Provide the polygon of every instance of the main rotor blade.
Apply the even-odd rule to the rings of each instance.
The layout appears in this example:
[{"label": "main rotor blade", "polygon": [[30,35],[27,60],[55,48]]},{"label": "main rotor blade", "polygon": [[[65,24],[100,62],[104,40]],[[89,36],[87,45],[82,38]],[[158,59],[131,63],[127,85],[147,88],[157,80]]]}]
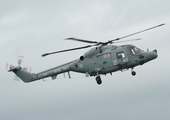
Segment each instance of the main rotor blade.
[{"label": "main rotor blade", "polygon": [[80,39],[76,38],[67,38],[64,40],[72,40],[81,42],[92,43],[99,43],[97,41],[93,41]]},{"label": "main rotor blade", "polygon": [[108,41],[108,43],[112,43],[113,41],[117,41],[121,39],[135,35],[141,33],[155,28],[160,27],[166,24],[161,24],[153,27],[151,27],[149,28],[141,31],[130,34],[122,37],[111,40]]},{"label": "main rotor blade", "polygon": [[54,52],[46,53],[41,56],[44,57],[45,57],[45,56],[58,53],[70,51],[81,49],[87,48],[92,46],[91,45],[87,45],[89,46],[86,46],[75,48],[63,50]]},{"label": "main rotor blade", "polygon": [[134,41],[143,40],[140,38],[138,39],[134,39],[128,40],[116,41],[112,43],[118,43],[125,42]]}]

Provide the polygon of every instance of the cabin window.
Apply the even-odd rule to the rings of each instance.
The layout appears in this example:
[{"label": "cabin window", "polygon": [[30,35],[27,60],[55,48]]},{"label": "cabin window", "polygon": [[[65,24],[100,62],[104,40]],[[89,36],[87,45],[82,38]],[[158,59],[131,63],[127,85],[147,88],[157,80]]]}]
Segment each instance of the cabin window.
[{"label": "cabin window", "polygon": [[123,52],[119,52],[115,55],[117,55],[117,59],[120,59],[125,58],[125,53]]}]

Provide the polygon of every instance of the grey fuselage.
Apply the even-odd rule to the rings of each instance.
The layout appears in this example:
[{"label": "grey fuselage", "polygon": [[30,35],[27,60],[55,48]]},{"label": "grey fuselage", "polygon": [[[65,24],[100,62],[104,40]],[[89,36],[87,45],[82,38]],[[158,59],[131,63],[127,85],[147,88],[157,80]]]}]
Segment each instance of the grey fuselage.
[{"label": "grey fuselage", "polygon": [[142,65],[147,62],[156,58],[157,58],[157,50],[149,51],[143,51],[133,45],[124,45],[120,46],[108,45],[101,45],[103,46],[95,47],[91,49],[78,59],[75,60],[44,71],[39,73],[30,73],[22,69],[20,66],[16,67],[12,66],[9,71],[12,71],[20,78],[25,82],[31,82],[49,77],[51,77],[53,80],[56,79],[57,75],[63,73],[68,72],[68,74],[71,79],[69,71],[72,71],[86,74],[86,76],[98,76],[102,74],[106,74],[121,70],[121,71],[127,69],[132,68],[132,70],[135,66]]}]

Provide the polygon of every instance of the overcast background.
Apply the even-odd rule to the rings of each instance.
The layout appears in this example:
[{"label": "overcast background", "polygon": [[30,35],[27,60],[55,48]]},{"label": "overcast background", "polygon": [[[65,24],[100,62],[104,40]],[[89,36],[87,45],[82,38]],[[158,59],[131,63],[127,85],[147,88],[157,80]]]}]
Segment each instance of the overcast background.
[{"label": "overcast background", "polygon": [[[0,120],[48,120],[73,120],[77,119],[86,120],[90,119],[107,120],[111,119],[120,120],[166,120],[170,119],[170,77],[169,73],[170,65],[170,58],[169,54],[170,48],[170,1],[168,0],[79,0],[31,0],[27,1],[23,0],[0,0],[0,54],[1,58],[0,67]],[[135,68],[137,74],[134,78],[129,71],[112,73],[114,75],[101,76],[103,81],[102,85],[97,85],[94,77],[90,77],[86,78],[84,74],[80,74],[71,72],[71,80],[66,73],[66,78],[61,74],[57,79],[53,81],[49,78],[27,84],[21,81],[14,81],[15,74],[7,72],[6,67],[7,62],[17,66],[18,54],[25,57],[22,66],[32,66],[32,72],[36,73],[78,58],[85,53],[88,49],[81,50],[54,55],[48,56],[44,58],[40,57],[43,53],[75,47],[87,45],[86,43],[71,41],[63,41],[68,37],[75,37],[92,40],[105,41],[133,33],[163,23],[167,24],[162,27],[143,33],[128,38],[126,39],[142,38],[142,41],[138,41],[118,44],[115,45],[128,44],[133,44],[144,50],[148,50],[158,49],[158,58],[144,65]]]}]

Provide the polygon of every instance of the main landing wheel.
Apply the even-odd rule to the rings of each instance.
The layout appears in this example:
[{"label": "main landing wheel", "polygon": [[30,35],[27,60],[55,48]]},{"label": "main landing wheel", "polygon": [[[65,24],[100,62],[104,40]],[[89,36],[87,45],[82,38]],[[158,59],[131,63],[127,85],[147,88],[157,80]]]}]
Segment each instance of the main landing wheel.
[{"label": "main landing wheel", "polygon": [[100,85],[102,82],[101,78],[102,77],[98,76],[96,78],[97,85],[98,83]]},{"label": "main landing wheel", "polygon": [[131,74],[134,76],[136,75],[136,72],[134,71],[133,70]]}]

